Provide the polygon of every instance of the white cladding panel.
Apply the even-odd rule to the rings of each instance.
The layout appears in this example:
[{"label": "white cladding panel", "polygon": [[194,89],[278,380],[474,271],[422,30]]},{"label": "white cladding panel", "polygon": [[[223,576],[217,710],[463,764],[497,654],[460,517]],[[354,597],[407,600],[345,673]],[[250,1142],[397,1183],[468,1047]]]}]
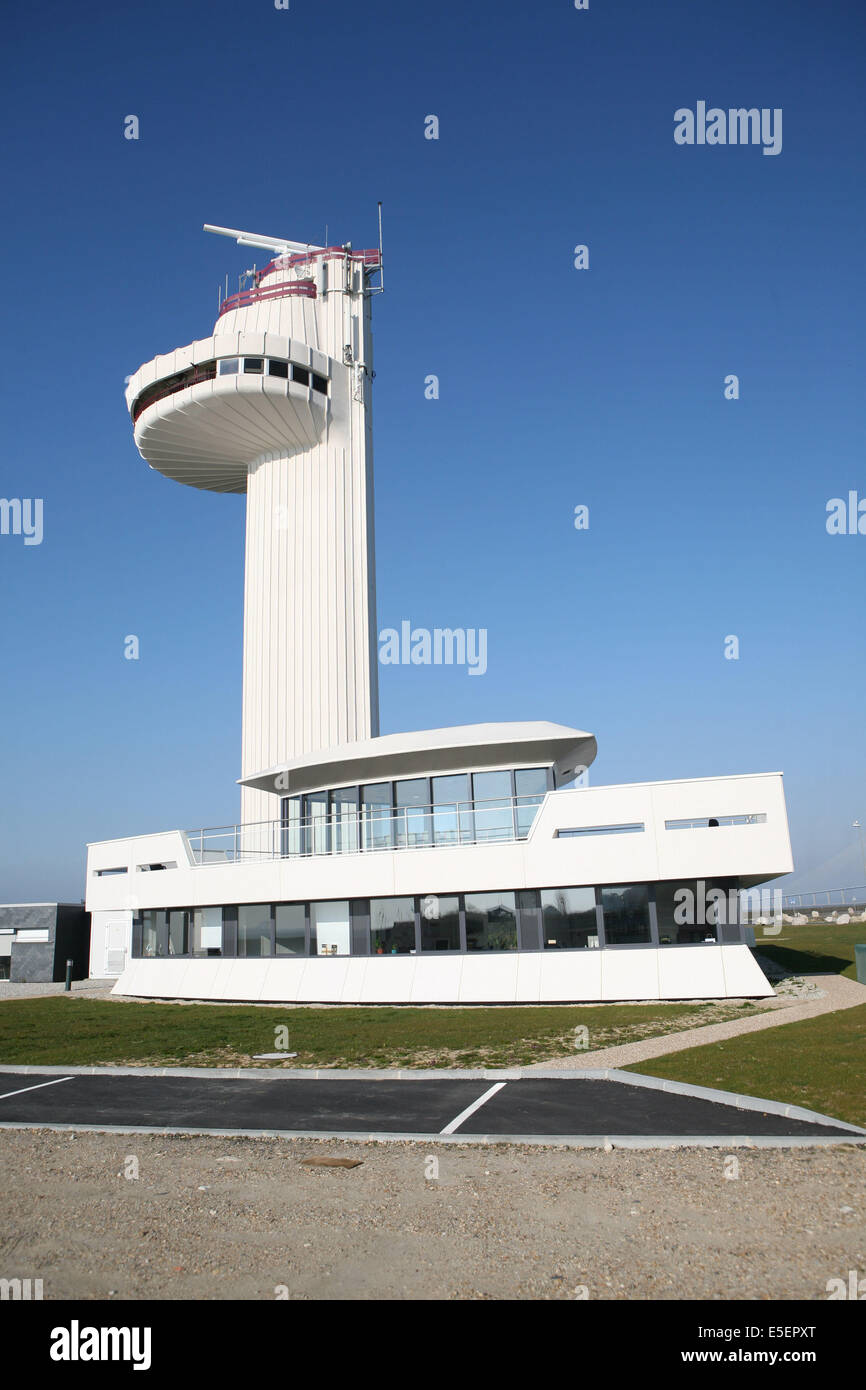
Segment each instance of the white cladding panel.
[{"label": "white cladding panel", "polygon": [[[197,998],[278,1002],[387,1003],[466,1003],[548,1002],[711,997],[767,997],[773,992],[745,945],[701,945],[697,946],[556,952],[556,961],[539,954],[510,953],[447,958],[394,957],[243,960],[132,961],[115,987],[116,994],[158,998]],[[694,973],[708,985],[705,993],[698,994],[688,981]],[[666,993],[660,983],[660,974],[668,970],[673,987]]]}]

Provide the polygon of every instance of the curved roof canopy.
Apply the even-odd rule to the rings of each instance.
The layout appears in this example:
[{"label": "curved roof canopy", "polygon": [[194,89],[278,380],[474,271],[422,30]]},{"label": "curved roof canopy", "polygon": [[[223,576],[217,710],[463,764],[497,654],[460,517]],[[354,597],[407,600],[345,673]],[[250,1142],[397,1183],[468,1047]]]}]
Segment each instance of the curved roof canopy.
[{"label": "curved roof canopy", "polygon": [[510,767],[554,765],[557,781],[567,781],[577,769],[588,767],[596,757],[597,745],[593,734],[548,722],[533,722],[489,723],[392,734],[317,751],[240,779],[239,784],[282,795],[359,783],[398,779],[427,774]]}]

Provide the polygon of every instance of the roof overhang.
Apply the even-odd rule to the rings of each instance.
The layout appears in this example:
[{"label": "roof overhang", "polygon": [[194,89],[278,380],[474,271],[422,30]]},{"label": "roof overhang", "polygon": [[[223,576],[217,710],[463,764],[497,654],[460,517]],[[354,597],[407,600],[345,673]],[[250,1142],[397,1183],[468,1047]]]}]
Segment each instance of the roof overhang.
[{"label": "roof overhang", "polygon": [[488,723],[392,734],[318,751],[239,779],[241,785],[281,795],[312,791],[320,789],[432,774],[511,767],[553,766],[560,783],[592,764],[598,748],[593,734],[552,723],[536,721],[511,723]]}]

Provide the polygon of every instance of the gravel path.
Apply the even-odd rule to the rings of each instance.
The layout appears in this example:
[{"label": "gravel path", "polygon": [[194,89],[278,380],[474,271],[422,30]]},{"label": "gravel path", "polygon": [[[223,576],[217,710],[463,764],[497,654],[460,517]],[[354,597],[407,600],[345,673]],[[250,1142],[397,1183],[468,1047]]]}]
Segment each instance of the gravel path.
[{"label": "gravel path", "polygon": [[[849,1147],[809,1150],[574,1151],[500,1146],[438,1149],[438,1178],[431,1178],[430,1152],[422,1145],[81,1134],[0,1130],[2,1171],[16,1175],[0,1192],[0,1277],[43,1278],[45,1299],[274,1299],[281,1285],[292,1300],[362,1299],[380,1302],[426,1299],[574,1299],[579,1288],[591,1299],[827,1299],[827,1280],[866,1274],[866,1153]],[[361,1158],[355,1169],[302,1167],[302,1158],[324,1156]]]},{"label": "gravel path", "polygon": [[633,1043],[601,1049],[582,1051],[525,1068],[530,1072],[539,1068],[573,1070],[603,1066],[621,1067],[690,1048],[773,1027],[866,1003],[866,986],[839,975],[826,974],[803,977],[805,984],[815,986],[817,997],[789,1003],[761,1014],[642,1040]]}]

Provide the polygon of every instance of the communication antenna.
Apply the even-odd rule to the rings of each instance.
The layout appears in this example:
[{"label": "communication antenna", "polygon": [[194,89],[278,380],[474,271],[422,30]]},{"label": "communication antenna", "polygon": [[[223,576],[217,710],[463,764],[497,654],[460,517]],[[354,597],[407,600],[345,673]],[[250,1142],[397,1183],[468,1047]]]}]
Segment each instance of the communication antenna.
[{"label": "communication antenna", "polygon": [[283,254],[290,252],[305,254],[321,251],[326,248],[310,243],[302,243],[282,238],[277,238],[204,223],[203,230],[235,239],[238,245],[259,247]]}]

